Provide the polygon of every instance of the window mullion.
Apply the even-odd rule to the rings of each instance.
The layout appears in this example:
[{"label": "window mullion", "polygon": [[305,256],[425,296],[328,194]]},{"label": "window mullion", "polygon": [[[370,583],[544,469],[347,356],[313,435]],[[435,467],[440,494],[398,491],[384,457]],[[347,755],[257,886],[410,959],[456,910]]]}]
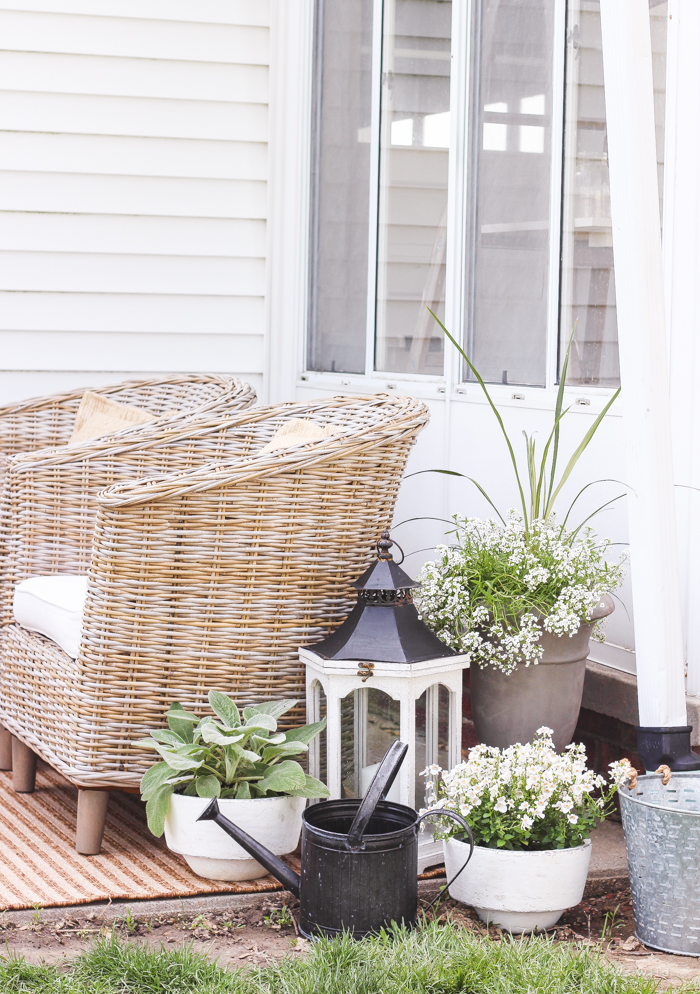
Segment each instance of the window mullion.
[{"label": "window mullion", "polygon": [[560,263],[563,197],[564,123],[566,43],[566,0],[555,0],[553,32],[554,37],[553,57],[551,145],[550,226],[549,283],[547,318],[546,371],[546,388],[554,388],[558,382],[560,294]]},{"label": "window mullion", "polygon": [[[447,238],[445,293],[445,323],[458,342],[464,342],[464,311],[466,242],[467,226],[467,199],[469,68],[471,32],[471,0],[453,0],[452,31],[452,66],[450,92],[451,126],[448,183]],[[448,394],[454,384],[462,381],[462,365],[452,347],[445,348],[444,371]]]},{"label": "window mullion", "polygon": [[381,117],[383,26],[383,0],[374,0],[373,9],[372,52],[372,95],[371,112],[369,197],[367,311],[365,364],[365,376],[371,376],[374,370],[375,358],[375,336],[379,202],[380,127]]}]

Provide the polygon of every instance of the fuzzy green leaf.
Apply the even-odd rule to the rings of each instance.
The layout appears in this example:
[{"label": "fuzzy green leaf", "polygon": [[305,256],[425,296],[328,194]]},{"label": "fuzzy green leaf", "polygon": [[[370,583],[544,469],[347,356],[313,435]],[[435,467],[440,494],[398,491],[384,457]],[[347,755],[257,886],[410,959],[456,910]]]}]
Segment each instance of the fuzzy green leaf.
[{"label": "fuzzy green leaf", "polygon": [[174,772],[172,768],[165,762],[158,762],[149,768],[142,777],[140,785],[142,800],[148,800],[151,795],[173,776]]},{"label": "fuzzy green leaf", "polygon": [[182,771],[192,770],[198,768],[202,765],[202,760],[196,760],[193,756],[183,755],[179,752],[162,746],[158,746],[157,750],[164,760],[173,770]]},{"label": "fuzzy green leaf", "polygon": [[165,716],[170,730],[180,736],[183,741],[190,743],[193,741],[193,727],[198,721],[197,716],[186,711],[179,702],[174,702]]},{"label": "fuzzy green leaf", "polygon": [[298,790],[303,790],[307,784],[303,769],[297,762],[288,760],[268,769],[262,781],[258,781],[256,785],[259,790],[266,793],[272,791],[278,793],[291,794]]},{"label": "fuzzy green leaf", "polygon": [[268,714],[276,719],[290,710],[299,702],[297,701],[288,699],[286,700],[265,702],[260,704],[246,707],[243,712],[245,720],[255,714]]},{"label": "fuzzy green leaf", "polygon": [[238,727],[241,723],[239,710],[233,701],[227,696],[219,691],[211,690],[208,695],[209,703],[215,713],[225,726],[232,729]]},{"label": "fuzzy green leaf", "polygon": [[258,729],[268,730],[275,733],[277,726],[277,722],[275,718],[263,713],[251,715],[245,722],[245,730],[250,731]]},{"label": "fuzzy green leaf", "polygon": [[[159,743],[177,747],[184,744],[188,744],[188,740],[184,739],[177,733],[175,731],[163,729],[153,731],[152,736]],[[191,726],[189,730],[191,731]]]},{"label": "fuzzy green leaf", "polygon": [[255,752],[245,749],[239,745],[234,745],[229,748],[234,752],[234,754],[250,763],[256,764],[260,762],[261,757]]},{"label": "fuzzy green leaf", "polygon": [[157,837],[161,837],[164,831],[164,824],[170,802],[170,798],[175,788],[173,784],[165,784],[153,793],[147,802],[146,807],[148,826],[153,835]]},{"label": "fuzzy green leaf", "polygon": [[308,746],[302,742],[286,742],[276,746],[271,746],[263,750],[262,755],[263,762],[268,763],[273,759],[279,756],[286,755],[294,755],[308,751]]},{"label": "fuzzy green leaf", "polygon": [[306,773],[304,787],[287,792],[292,796],[300,796],[314,799],[330,797],[330,792],[326,785]]},{"label": "fuzzy green leaf", "polygon": [[221,792],[221,785],[219,779],[212,774],[207,776],[197,777],[195,782],[196,786],[197,796],[204,798],[212,798],[219,797]]},{"label": "fuzzy green leaf", "polygon": [[179,720],[186,721],[195,726],[201,719],[193,713],[186,711],[179,702],[174,702],[170,707],[166,713],[166,718],[173,717]]},{"label": "fuzzy green leaf", "polygon": [[158,744],[153,737],[149,736],[135,741],[134,744],[145,748],[156,748]]},{"label": "fuzzy green leaf", "polygon": [[308,745],[319,733],[325,729],[326,725],[326,717],[322,721],[307,725],[291,730],[286,733],[286,742],[301,742]]},{"label": "fuzzy green leaf", "polygon": [[236,799],[251,799],[251,794],[249,785],[247,781],[243,781],[239,786],[236,795]]},{"label": "fuzzy green leaf", "polygon": [[219,727],[213,720],[202,724],[201,731],[203,740],[207,743],[220,745],[226,747],[241,741],[245,738],[243,734],[232,734],[228,735],[221,731]]}]

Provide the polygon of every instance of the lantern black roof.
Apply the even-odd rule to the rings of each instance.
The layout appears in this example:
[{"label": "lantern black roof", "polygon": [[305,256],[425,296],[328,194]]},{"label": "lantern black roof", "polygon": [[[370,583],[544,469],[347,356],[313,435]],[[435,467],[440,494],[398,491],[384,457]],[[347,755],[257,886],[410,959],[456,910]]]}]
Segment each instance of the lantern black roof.
[{"label": "lantern black roof", "polygon": [[443,643],[420,619],[409,591],[419,585],[394,562],[390,550],[393,544],[386,529],[377,545],[377,558],[353,585],[358,591],[357,603],[343,623],[325,639],[307,647],[323,658],[383,662],[409,663],[456,655],[455,651]]},{"label": "lantern black roof", "polygon": [[421,585],[413,579],[394,562],[390,550],[394,543],[390,540],[388,530],[383,530],[381,539],[377,543],[377,558],[359,578],[351,585],[359,590],[372,590],[395,591],[411,589]]}]

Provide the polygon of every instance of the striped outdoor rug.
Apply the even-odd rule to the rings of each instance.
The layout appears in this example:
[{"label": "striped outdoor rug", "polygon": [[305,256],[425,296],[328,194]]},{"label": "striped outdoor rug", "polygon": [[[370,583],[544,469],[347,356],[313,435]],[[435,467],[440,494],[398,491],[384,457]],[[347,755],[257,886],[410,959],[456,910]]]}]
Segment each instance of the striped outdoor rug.
[{"label": "striped outdoor rug", "polygon": [[77,791],[53,770],[41,764],[37,774],[37,788],[34,794],[16,794],[12,789],[12,773],[0,771],[0,910],[72,905],[117,898],[161,898],[212,893],[245,893],[279,890],[281,886],[270,876],[246,883],[219,883],[200,878],[193,874],[182,859],[168,850],[163,839],[155,839],[148,830],[145,818],[145,807],[136,795],[113,792],[110,798],[105,835],[101,855],[87,857],[79,855],[74,848],[77,800]]}]

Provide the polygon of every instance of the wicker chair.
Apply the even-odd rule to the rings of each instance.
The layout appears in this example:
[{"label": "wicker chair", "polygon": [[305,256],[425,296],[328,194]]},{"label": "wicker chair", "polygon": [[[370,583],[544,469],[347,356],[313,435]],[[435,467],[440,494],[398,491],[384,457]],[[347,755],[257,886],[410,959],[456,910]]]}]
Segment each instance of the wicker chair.
[{"label": "wicker chair", "polygon": [[[174,376],[148,380],[134,380],[91,389],[95,393],[117,402],[143,408],[158,418],[158,425],[151,422],[145,426],[145,431],[151,431],[173,415],[198,414],[218,409],[239,410],[251,406],[256,400],[255,390],[246,383],[231,377],[203,374]],[[0,454],[6,456],[65,445],[69,442],[73,430],[76,414],[86,389],[72,391],[0,406]],[[144,425],[135,429],[144,431]]]},{"label": "wicker chair", "polygon": [[[51,480],[38,514],[33,505],[23,509],[24,526],[35,528],[32,568],[35,573],[76,572],[85,571],[89,559],[97,493],[119,480],[139,478],[149,473],[151,448],[175,431],[192,430],[222,413],[233,413],[251,406],[256,400],[255,391],[246,383],[232,377],[202,374],[129,381],[92,390],[118,403],[142,408],[155,416],[156,420],[67,448],[84,390],[71,391],[0,407],[0,483],[7,472],[24,474],[25,486],[31,487],[35,472],[38,487]],[[13,559],[13,519],[6,496],[0,504],[0,623],[11,622],[12,578],[22,574],[22,564]],[[0,769],[12,769],[12,747],[9,735],[0,726]],[[181,470],[194,462],[184,451],[172,468]],[[162,458],[157,457],[157,470],[162,468]]]},{"label": "wicker chair", "polygon": [[[188,454],[191,464],[200,444],[207,461],[198,467],[112,486],[97,497],[98,511],[90,539],[79,542],[76,529],[53,527],[60,487],[53,487],[55,456],[34,463],[31,474],[14,465],[8,477],[13,540],[13,581],[70,566],[70,572],[88,572],[88,587],[78,659],[71,659],[53,642],[10,623],[2,631],[2,679],[0,719],[14,736],[79,787],[78,850],[98,852],[109,789],[135,789],[153,757],[134,743],[151,728],[162,725],[164,712],[175,699],[202,715],[205,711],[208,689],[222,689],[244,704],[279,697],[303,698],[303,669],[298,659],[297,646],[320,639],[347,615],[353,600],[351,583],[367,566],[381,529],[390,523],[408,452],[428,418],[426,406],[409,398],[379,395],[254,409],[209,426],[196,438],[172,438],[157,448],[166,469]],[[309,419],[331,429],[329,437],[276,452],[259,451],[290,417]],[[293,723],[304,715],[300,706],[288,715]],[[43,518],[49,519],[41,535],[36,528]]]},{"label": "wicker chair", "polygon": [[[156,420],[67,447],[84,391],[76,391],[0,407],[0,448],[3,477],[8,474],[8,487],[0,505],[0,622],[10,622],[12,584],[28,575],[85,572],[89,561],[98,493],[116,482],[142,478],[167,467],[161,451],[171,438],[189,437],[220,421],[221,416],[241,411],[255,403],[256,395],[252,387],[236,378],[204,374],[125,382],[92,391],[114,401],[143,409],[156,416]],[[206,442],[180,446],[173,453],[170,470],[183,470],[202,463]],[[23,572],[23,562],[14,555],[24,546],[14,541],[13,526],[21,517],[23,529],[33,528],[31,569]],[[32,504],[21,511],[10,506],[19,479],[21,491],[32,494]],[[32,490],[41,490],[41,500]]]}]

